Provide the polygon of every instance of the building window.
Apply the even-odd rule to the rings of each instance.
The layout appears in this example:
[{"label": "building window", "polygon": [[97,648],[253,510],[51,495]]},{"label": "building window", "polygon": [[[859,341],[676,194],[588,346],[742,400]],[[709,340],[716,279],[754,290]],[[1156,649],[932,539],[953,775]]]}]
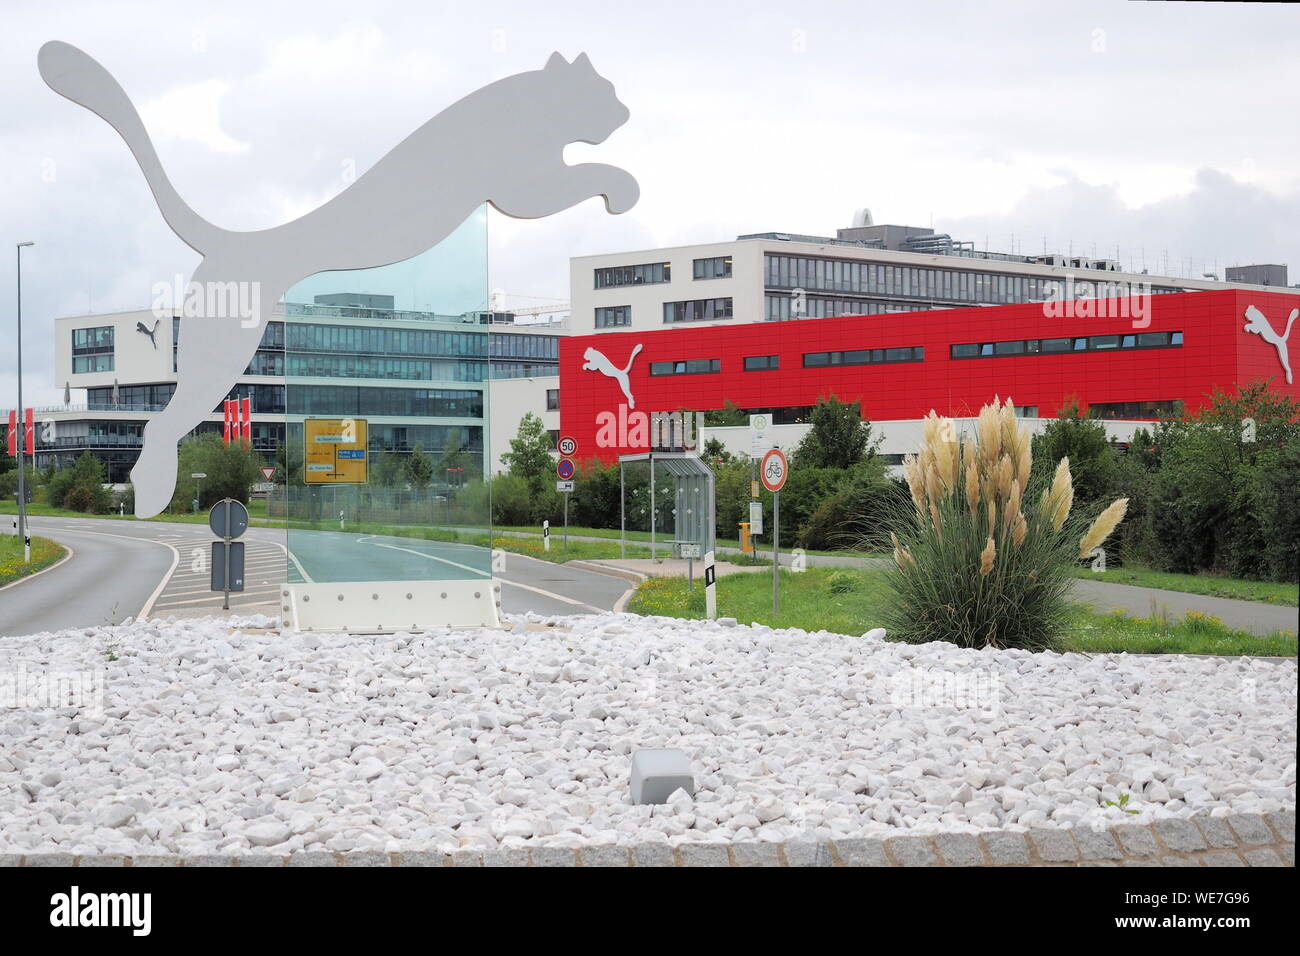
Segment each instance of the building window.
[{"label": "building window", "polygon": [[726,278],[732,276],[732,258],[728,256],[698,259],[693,260],[693,279],[698,280],[705,279]]},{"label": "building window", "polygon": [[660,376],[720,373],[720,359],[697,359],[695,360],[685,360],[654,362],[650,364],[650,376]]},{"label": "building window", "polygon": [[893,347],[842,351],[807,353],[803,354],[803,368],[818,368],[836,366],[849,366],[924,361],[924,347]]},{"label": "building window", "polygon": [[560,401],[559,388],[555,389],[548,389],[546,392],[546,406],[548,411],[558,410],[560,406]]},{"label": "building window", "polygon": [[609,328],[630,325],[630,306],[626,305],[607,307],[599,307],[595,309],[595,328]]},{"label": "building window", "polygon": [[731,297],[721,298],[667,302],[663,304],[663,321],[668,324],[688,322],[707,321],[719,319],[730,319],[733,315],[733,301]]},{"label": "building window", "polygon": [[594,285],[596,289],[645,284],[667,283],[671,281],[671,264],[666,262],[604,268],[594,270]]},{"label": "building window", "polygon": [[954,344],[950,348],[951,359],[964,359],[995,356],[1002,357],[1073,352],[1123,350],[1181,347],[1183,343],[1183,332],[1176,331],[1133,334],[1111,334],[1086,337],[1069,337],[977,343]]},{"label": "building window", "polygon": [[1088,411],[1090,417],[1109,420],[1136,419],[1159,419],[1182,418],[1184,405],[1180,399],[1166,401],[1147,401],[1096,403],[1090,404]]},{"label": "building window", "polygon": [[74,329],[72,333],[72,369],[73,373],[114,371],[114,328],[110,326],[92,328]]},{"label": "building window", "polygon": [[779,370],[779,355],[769,355],[767,356],[749,356],[744,358],[743,363],[744,371]]}]

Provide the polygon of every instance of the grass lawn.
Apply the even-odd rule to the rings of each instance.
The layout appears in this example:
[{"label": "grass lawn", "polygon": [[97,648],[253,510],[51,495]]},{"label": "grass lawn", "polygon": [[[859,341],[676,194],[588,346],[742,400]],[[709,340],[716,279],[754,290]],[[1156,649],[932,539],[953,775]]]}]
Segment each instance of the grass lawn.
[{"label": "grass lawn", "polygon": [[[609,538],[618,541],[620,533],[617,529],[591,528],[570,525],[569,534],[587,537]],[[839,551],[806,550],[806,554],[817,556],[874,556],[863,552],[843,550]],[[523,526],[498,526],[493,530],[540,535],[540,528],[535,525]],[[661,530],[656,534],[656,551],[662,550],[666,552],[671,547],[668,543],[672,538],[672,532]],[[650,532],[628,530],[625,535],[627,541],[650,542]],[[771,540],[769,534],[759,537],[757,543],[760,553],[769,554],[766,562],[770,564]],[[715,540],[718,547],[740,548],[739,540],[719,537]],[[782,553],[789,553],[793,546],[783,534]],[[563,530],[563,526],[553,522],[551,526],[552,536]]]},{"label": "grass lawn", "polygon": [[[884,598],[881,572],[815,568],[799,573],[781,571],[781,612],[772,615],[772,583],[770,573],[735,574],[717,579],[719,615],[734,617],[741,622],[858,635],[877,625],[879,607]],[[1257,636],[1227,628],[1216,619],[1192,613],[1182,620],[1163,622],[1132,618],[1117,614],[1099,614],[1076,605],[1064,650],[1086,652],[1180,653],[1235,655],[1297,656],[1297,638],[1294,632]],[[703,619],[705,593],[699,584],[689,593],[683,579],[650,579],[641,585],[627,607],[633,613]],[[832,575],[837,582],[858,583],[852,591],[831,591]]]},{"label": "grass lawn", "polygon": [[[380,523],[348,522],[345,529],[339,529],[337,522],[323,521],[314,526],[306,521],[295,519],[291,522],[292,530],[315,530],[370,535],[381,535],[434,541],[455,542],[482,548],[492,548],[533,557],[555,563],[562,563],[573,560],[606,560],[619,558],[618,542],[593,542],[570,539],[566,548],[562,533],[552,533],[550,551],[545,550],[541,536],[530,538],[495,535],[490,538],[482,533],[421,526],[394,526]],[[629,544],[625,551],[628,558],[650,558],[649,548]]]},{"label": "grass lawn", "polygon": [[22,542],[15,534],[0,535],[0,587],[46,568],[60,560],[66,553],[66,548],[45,538],[32,536],[31,541],[31,562],[24,563],[24,548]]},{"label": "grass lawn", "polygon": [[[114,512],[106,514],[92,514],[66,509],[53,507],[44,503],[34,502],[27,506],[27,515],[35,517],[91,518],[133,521],[137,520],[132,513],[120,514]],[[197,514],[179,514],[163,513],[149,520],[180,523],[207,524],[208,512],[204,510]],[[251,520],[266,519],[266,499],[253,499],[248,506]],[[14,500],[0,501],[0,514],[17,514],[17,505]],[[274,524],[279,523],[262,520],[260,524]]]},{"label": "grass lawn", "polygon": [[1264,602],[1280,606],[1300,607],[1300,586],[1295,583],[1266,582],[1198,575],[1162,572],[1143,567],[1111,567],[1100,573],[1080,568],[1076,576],[1083,579],[1155,588],[1216,597]]}]

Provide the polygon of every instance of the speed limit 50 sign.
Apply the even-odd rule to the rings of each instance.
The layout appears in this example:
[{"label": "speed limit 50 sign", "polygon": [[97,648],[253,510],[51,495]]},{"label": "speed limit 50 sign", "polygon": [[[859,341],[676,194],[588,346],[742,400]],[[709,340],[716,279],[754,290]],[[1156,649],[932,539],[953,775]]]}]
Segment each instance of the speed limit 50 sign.
[{"label": "speed limit 50 sign", "polygon": [[763,456],[760,468],[760,479],[765,488],[774,493],[780,491],[787,479],[789,470],[787,458],[783,452],[775,448],[770,450]]},{"label": "speed limit 50 sign", "polygon": [[557,445],[557,449],[561,457],[571,457],[576,453],[578,445],[576,440],[570,436],[561,437]]}]

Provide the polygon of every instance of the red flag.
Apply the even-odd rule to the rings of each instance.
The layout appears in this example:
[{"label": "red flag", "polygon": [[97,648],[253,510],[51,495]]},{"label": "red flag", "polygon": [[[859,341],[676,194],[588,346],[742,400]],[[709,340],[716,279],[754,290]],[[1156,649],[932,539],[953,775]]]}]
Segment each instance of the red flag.
[{"label": "red flag", "polygon": [[8,455],[12,457],[17,457],[17,414],[16,410],[9,410],[7,437],[8,447]]},{"label": "red flag", "polygon": [[225,400],[223,406],[224,411],[223,430],[223,439],[225,444],[230,445],[232,438],[233,410],[234,401],[229,400]]},{"label": "red flag", "polygon": [[251,398],[245,397],[241,402],[241,411],[243,423],[242,434],[243,443],[245,447],[251,447]]},{"label": "red flag", "polygon": [[29,456],[34,456],[34,409],[29,407],[25,411],[25,440],[26,454]]}]

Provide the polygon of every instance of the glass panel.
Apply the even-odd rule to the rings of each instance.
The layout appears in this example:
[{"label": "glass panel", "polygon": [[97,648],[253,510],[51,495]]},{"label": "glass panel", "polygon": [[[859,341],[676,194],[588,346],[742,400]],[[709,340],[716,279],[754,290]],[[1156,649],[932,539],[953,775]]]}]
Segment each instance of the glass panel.
[{"label": "glass panel", "polygon": [[483,479],[488,453],[488,379],[496,359],[535,360],[554,351],[546,338],[493,325],[489,336],[486,207],[480,208],[439,245],[414,259],[376,269],[320,273],[300,282],[285,295],[284,407],[287,439],[276,463],[279,486],[270,508],[286,517],[289,582],[408,581],[490,578],[491,568],[489,499]]}]

